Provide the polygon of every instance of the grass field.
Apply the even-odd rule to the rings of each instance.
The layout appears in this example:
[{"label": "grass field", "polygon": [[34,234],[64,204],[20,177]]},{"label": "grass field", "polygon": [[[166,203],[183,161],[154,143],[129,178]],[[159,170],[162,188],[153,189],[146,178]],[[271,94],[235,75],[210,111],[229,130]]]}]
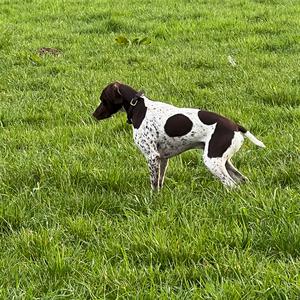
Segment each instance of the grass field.
[{"label": "grass field", "polygon": [[[300,293],[300,136],[299,132],[300,120],[300,4],[298,0],[210,0],[170,1],[105,0],[76,1],[0,0],[0,293],[0,299],[274,299],[300,299]],[[146,162],[133,143],[131,129],[124,114],[118,114],[112,119],[97,123],[90,117],[98,102],[99,93],[104,86],[113,80],[120,80],[138,89],[143,88],[149,97],[180,106],[192,106],[215,111],[236,120],[250,130],[268,146],[262,150],[247,141],[234,159],[235,164],[252,181],[240,189],[228,191],[204,168],[199,151],[187,152],[171,160],[163,192],[151,193]],[[150,45],[118,45],[115,40],[119,35],[131,39],[148,37]],[[42,47],[60,48],[60,55],[38,55],[37,50]],[[229,63],[229,56],[236,62],[235,66]]]}]

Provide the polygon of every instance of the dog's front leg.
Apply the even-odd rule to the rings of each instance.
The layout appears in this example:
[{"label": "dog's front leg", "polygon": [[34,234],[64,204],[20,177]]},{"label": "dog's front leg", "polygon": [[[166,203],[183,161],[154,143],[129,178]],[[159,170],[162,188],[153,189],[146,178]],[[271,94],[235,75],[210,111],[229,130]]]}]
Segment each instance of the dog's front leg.
[{"label": "dog's front leg", "polygon": [[150,172],[150,176],[151,188],[154,190],[159,190],[159,181],[160,165],[160,161],[159,156],[153,156],[148,159],[148,165]]},{"label": "dog's front leg", "polygon": [[168,159],[166,158],[161,158],[160,161],[159,181],[159,189],[162,189],[164,181],[165,174],[168,163]]}]

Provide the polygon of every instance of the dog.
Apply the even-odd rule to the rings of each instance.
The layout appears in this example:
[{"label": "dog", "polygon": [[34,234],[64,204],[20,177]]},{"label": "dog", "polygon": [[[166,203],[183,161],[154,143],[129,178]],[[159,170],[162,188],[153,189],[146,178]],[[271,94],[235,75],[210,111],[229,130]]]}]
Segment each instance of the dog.
[{"label": "dog", "polygon": [[157,190],[162,189],[166,170],[168,163],[168,159],[190,149],[203,149],[203,160],[205,165],[214,176],[218,177],[225,187],[234,187],[241,183],[245,183],[248,179],[237,170],[233,165],[230,160],[234,153],[238,151],[246,137],[256,145],[260,147],[265,147],[265,145],[246,129],[240,125],[216,113],[192,108],[179,108],[169,104],[151,100],[145,96],[143,92],[137,91],[128,85],[118,82],[113,82],[104,88],[100,96],[100,104],[92,115],[98,120],[102,120],[110,117],[123,108],[127,115],[127,122],[133,125],[133,135],[135,143],[144,155],[149,166],[151,186],[153,190]]}]

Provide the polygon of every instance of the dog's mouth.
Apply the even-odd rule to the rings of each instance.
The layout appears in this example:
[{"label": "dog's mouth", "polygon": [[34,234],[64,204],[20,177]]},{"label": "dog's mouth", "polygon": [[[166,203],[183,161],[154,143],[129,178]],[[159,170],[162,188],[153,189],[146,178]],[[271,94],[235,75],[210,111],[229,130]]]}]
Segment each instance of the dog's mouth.
[{"label": "dog's mouth", "polygon": [[105,106],[101,103],[97,108],[92,115],[94,115],[92,116],[98,120],[100,120],[108,118],[113,114],[106,108],[108,107]]},{"label": "dog's mouth", "polygon": [[111,117],[111,114],[110,113],[106,113],[98,114],[96,111],[92,114],[93,116],[96,120],[101,120]]},{"label": "dog's mouth", "polygon": [[97,108],[94,112],[93,115],[97,120],[100,120],[108,118],[122,109],[122,104],[117,104],[113,105],[109,103],[106,103],[102,102]]}]

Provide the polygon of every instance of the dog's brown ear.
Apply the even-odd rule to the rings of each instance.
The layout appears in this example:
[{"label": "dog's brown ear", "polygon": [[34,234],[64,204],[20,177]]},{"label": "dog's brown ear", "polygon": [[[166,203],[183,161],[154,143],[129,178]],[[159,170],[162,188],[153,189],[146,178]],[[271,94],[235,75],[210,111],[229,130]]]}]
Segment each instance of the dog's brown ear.
[{"label": "dog's brown ear", "polygon": [[113,86],[118,94],[121,96],[122,96],[120,90],[120,81],[119,83],[118,81],[114,83]]},{"label": "dog's brown ear", "polygon": [[112,98],[114,103],[117,104],[123,104],[123,99],[122,94],[120,90],[120,84],[119,82],[115,82],[112,86],[112,91],[113,95],[112,95],[113,97]]}]

